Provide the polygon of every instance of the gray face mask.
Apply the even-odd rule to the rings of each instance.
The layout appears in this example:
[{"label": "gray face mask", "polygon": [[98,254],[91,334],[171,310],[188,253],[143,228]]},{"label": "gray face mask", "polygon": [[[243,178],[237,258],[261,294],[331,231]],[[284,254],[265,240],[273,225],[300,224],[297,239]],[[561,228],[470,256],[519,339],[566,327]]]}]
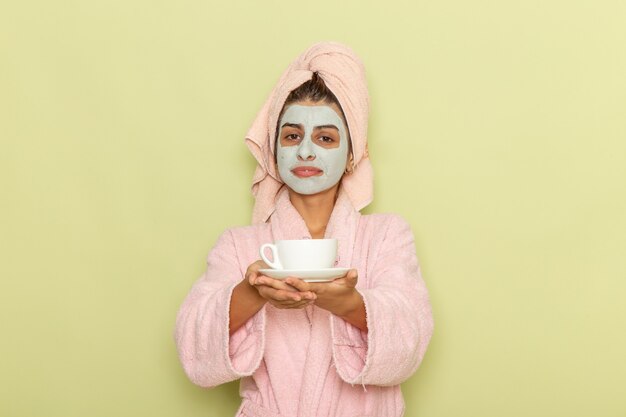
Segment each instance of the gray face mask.
[{"label": "gray face mask", "polygon": [[[300,194],[311,195],[330,189],[339,182],[345,170],[348,153],[348,140],[347,131],[342,119],[333,108],[327,105],[311,106],[295,104],[288,107],[279,121],[279,131],[277,145],[277,161],[279,173],[283,181],[293,190]],[[339,137],[339,145],[334,147],[328,142],[329,136],[323,136],[323,129],[335,129],[329,126],[335,127]],[[287,133],[285,127],[297,125],[299,134],[290,134],[288,138],[283,138]],[[281,139],[293,145],[281,144]],[[295,132],[290,127],[289,132]]]}]

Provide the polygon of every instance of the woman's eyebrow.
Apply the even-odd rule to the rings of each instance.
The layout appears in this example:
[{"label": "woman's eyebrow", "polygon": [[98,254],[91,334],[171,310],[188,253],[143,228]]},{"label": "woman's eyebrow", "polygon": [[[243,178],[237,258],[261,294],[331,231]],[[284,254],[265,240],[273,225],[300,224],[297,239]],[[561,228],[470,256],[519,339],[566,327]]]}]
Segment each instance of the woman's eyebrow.
[{"label": "woman's eyebrow", "polygon": [[282,128],[286,127],[290,127],[294,128],[303,129],[303,125],[302,124],[298,124],[290,123],[286,122],[288,123],[284,123],[281,127]]},{"label": "woman's eyebrow", "polygon": [[339,130],[337,126],[330,124],[329,125],[325,125],[315,126],[314,129],[324,129],[328,128],[337,130],[337,131]]}]

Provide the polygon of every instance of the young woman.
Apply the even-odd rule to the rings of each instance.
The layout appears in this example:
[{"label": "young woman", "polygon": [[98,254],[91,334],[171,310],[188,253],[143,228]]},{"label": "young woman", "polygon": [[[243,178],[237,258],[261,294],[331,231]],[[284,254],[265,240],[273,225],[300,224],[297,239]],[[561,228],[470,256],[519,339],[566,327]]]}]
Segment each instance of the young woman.
[{"label": "young woman", "polygon": [[[422,279],[409,225],[397,215],[360,215],[359,210],[372,201],[372,173],[366,146],[368,98],[363,65],[350,49],[338,43],[316,43],[293,62],[282,76],[245,138],[258,163],[254,181],[255,206],[252,226],[229,229],[222,234],[208,256],[207,270],[190,291],[177,316],[176,337],[179,356],[188,377],[198,385],[210,387],[241,378],[242,404],[236,416],[260,417],[323,416],[368,416],[391,417],[404,415],[404,403],[399,385],[418,368],[432,334],[433,324],[427,290]],[[295,277],[279,280],[262,275],[259,270],[267,267],[258,257],[261,244],[286,239],[325,238],[338,239],[337,266],[351,268],[346,275],[331,282],[309,283]]]}]

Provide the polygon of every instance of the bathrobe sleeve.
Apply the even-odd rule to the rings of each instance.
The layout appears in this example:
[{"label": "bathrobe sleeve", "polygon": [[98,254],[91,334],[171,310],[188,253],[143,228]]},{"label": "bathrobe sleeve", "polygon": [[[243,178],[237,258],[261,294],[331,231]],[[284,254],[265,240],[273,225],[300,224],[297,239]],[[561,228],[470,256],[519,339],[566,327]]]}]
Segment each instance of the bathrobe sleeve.
[{"label": "bathrobe sleeve", "polygon": [[433,331],[433,321],[427,289],[421,275],[420,265],[416,256],[413,235],[407,222],[398,216],[392,215],[384,228],[376,233],[374,237],[381,239],[378,250],[369,253],[375,257],[372,267],[368,267],[368,285],[364,287],[356,286],[364,299],[368,332],[363,332],[338,317],[331,316],[334,363],[341,378],[346,382],[353,384],[367,384],[385,386],[396,385],[408,379],[417,369],[424,355]]},{"label": "bathrobe sleeve", "polygon": [[220,237],[207,257],[207,268],[203,275],[196,281],[179,310],[176,321],[175,338],[179,356],[185,372],[192,382],[203,387],[213,387],[252,374],[258,367],[262,358],[264,349],[265,306],[229,337],[229,308],[233,289],[243,278],[245,271],[238,260],[236,244],[231,232],[227,230]]}]

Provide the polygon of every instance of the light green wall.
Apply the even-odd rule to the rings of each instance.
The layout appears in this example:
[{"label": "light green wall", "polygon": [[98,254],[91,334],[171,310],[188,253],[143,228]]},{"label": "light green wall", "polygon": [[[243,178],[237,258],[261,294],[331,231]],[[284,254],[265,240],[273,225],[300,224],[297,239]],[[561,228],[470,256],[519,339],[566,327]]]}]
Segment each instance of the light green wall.
[{"label": "light green wall", "polygon": [[368,211],[397,211],[411,222],[435,313],[436,331],[422,368],[404,387],[408,417],[624,416],[626,376],[626,76],[626,3],[620,0],[539,1],[288,1],[58,1],[4,1],[0,6],[0,335],[0,415],[8,417],[231,416],[239,403],[235,383],[206,392],[187,381],[177,361],[172,335],[176,310],[194,280],[202,273],[206,254],[223,228],[249,223],[252,202],[249,187],[254,165],[243,143],[244,134],[284,67],[315,40],[337,40],[351,45],[366,64],[371,94],[370,149],[376,173],[376,201]]}]

